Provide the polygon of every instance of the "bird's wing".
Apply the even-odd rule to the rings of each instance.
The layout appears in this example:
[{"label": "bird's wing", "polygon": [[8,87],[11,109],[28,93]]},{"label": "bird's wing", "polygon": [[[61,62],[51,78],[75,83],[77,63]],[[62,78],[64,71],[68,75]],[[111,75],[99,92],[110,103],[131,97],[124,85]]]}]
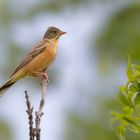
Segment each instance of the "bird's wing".
[{"label": "bird's wing", "polygon": [[23,59],[21,63],[15,70],[11,76],[12,76],[18,71],[28,64],[29,63],[35,58],[43,52],[44,52],[44,51],[48,45],[47,44],[46,40],[44,41],[40,41],[42,42],[38,43],[36,47],[32,49],[30,53]]}]

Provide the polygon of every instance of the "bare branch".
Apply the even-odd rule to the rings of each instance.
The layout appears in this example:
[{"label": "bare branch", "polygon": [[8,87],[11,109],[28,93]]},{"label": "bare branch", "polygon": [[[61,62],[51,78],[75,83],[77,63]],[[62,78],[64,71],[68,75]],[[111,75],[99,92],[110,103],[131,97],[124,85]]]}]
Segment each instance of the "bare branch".
[{"label": "bare branch", "polygon": [[27,93],[27,91],[25,91],[25,95],[27,107],[27,110],[26,111],[28,115],[29,125],[29,132],[30,140],[34,140],[35,134],[35,132],[33,126],[33,117],[32,112],[33,114],[33,108],[30,102],[29,97]]},{"label": "bare branch", "polygon": [[32,116],[33,110],[33,108],[30,102],[29,97],[27,93],[27,91],[25,91],[25,95],[27,107],[27,111],[26,111],[28,115],[29,123],[29,132],[30,130],[29,134],[30,138],[29,140],[35,140],[36,137],[36,140],[40,140],[40,136],[41,128],[40,130],[41,117],[42,117],[44,113],[43,114],[43,109],[45,102],[45,95],[49,80],[48,81],[48,77],[46,71],[43,72],[45,72],[41,81],[42,93],[42,95],[38,111],[35,112],[35,117],[36,115],[35,122],[35,128],[33,128],[33,123],[34,125],[33,118],[33,114]]},{"label": "bare branch", "polygon": [[40,105],[38,111],[36,113],[36,121],[35,119],[36,123],[36,139],[39,140],[40,140],[40,131],[41,131],[40,127],[41,117],[42,117],[44,113],[42,112],[45,102],[45,97],[46,89],[48,85],[48,77],[46,80],[46,77],[44,77],[41,82],[42,92],[42,100],[40,101]]}]

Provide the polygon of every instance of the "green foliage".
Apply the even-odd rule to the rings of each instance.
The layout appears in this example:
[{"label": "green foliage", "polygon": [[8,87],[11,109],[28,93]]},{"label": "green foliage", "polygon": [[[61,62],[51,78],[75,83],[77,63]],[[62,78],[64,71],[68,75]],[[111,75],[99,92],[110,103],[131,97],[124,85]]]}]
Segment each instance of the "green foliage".
[{"label": "green foliage", "polygon": [[121,62],[125,60],[125,54],[128,53],[132,56],[134,56],[134,61],[139,63],[140,61],[140,54],[139,56],[140,48],[140,32],[139,28],[140,18],[140,3],[138,3],[135,1],[134,0],[132,5],[132,2],[129,6],[129,4],[123,8],[121,8],[115,11],[110,18],[108,22],[104,26],[96,40],[97,48],[96,48],[99,54],[99,58],[101,59],[101,63],[103,63],[103,61],[106,64],[113,62],[111,61],[114,60],[114,62]]},{"label": "green foliage", "polygon": [[125,135],[127,130],[128,130],[135,133],[140,133],[140,66],[136,65],[131,63],[130,57],[129,56],[128,63],[128,67],[126,72],[127,74],[128,80],[125,86],[122,86],[120,89],[119,97],[122,102],[124,105],[122,112],[120,113],[112,111],[111,113],[112,117],[112,122],[114,125],[119,136],[120,140],[125,140]]},{"label": "green foliage", "polygon": [[[79,115],[76,113],[71,113],[71,115],[69,115],[69,123],[66,128],[65,140],[96,140],[117,140],[117,136],[116,138],[115,133],[108,128],[108,125],[105,125],[106,120],[103,116],[103,119],[101,120],[98,120],[94,118],[89,119],[81,117],[81,115]],[[101,119],[101,115],[100,118]]]},{"label": "green foliage", "polygon": [[6,122],[2,120],[0,120],[0,140],[13,140],[14,139],[12,134],[11,130]]}]

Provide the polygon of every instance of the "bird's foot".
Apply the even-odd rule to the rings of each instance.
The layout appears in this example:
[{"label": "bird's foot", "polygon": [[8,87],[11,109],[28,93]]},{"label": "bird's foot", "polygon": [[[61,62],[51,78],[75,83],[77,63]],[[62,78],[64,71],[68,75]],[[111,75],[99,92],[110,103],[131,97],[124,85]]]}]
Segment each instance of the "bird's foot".
[{"label": "bird's foot", "polygon": [[42,81],[43,79],[47,81],[47,85],[49,83],[48,74],[44,72],[45,73],[42,73],[43,76]]},{"label": "bird's foot", "polygon": [[32,71],[32,74],[36,77],[37,77],[42,80],[46,80],[48,85],[49,81],[47,71],[43,72],[36,72]]}]

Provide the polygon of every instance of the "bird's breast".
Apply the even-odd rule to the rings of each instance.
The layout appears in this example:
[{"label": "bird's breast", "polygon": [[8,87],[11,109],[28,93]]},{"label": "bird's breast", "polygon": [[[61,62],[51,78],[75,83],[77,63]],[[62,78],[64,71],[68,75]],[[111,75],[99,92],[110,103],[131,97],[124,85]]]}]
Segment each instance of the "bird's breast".
[{"label": "bird's breast", "polygon": [[42,55],[44,56],[42,56],[43,58],[41,59],[45,60],[43,62],[43,67],[44,65],[47,66],[49,65],[55,60],[57,52],[57,48],[51,47],[49,47],[47,48],[46,49]]},{"label": "bird's breast", "polygon": [[45,52],[43,52],[35,58],[33,59],[35,60],[33,60],[28,64],[26,69],[30,72],[31,71],[41,71],[45,69],[55,60],[57,52],[57,48],[51,47],[53,46],[49,46],[43,51]]}]

